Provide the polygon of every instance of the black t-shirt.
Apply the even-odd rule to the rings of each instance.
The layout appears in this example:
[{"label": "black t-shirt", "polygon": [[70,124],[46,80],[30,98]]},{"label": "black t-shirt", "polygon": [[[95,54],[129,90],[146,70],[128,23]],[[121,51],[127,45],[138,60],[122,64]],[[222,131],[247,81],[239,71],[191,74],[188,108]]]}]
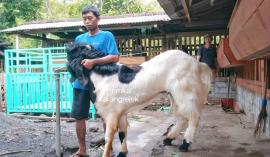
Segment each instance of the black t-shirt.
[{"label": "black t-shirt", "polygon": [[205,46],[200,46],[202,47],[199,47],[198,54],[201,58],[200,57],[200,62],[203,62],[207,64],[211,69],[216,69],[216,65],[215,60],[217,56],[216,49],[216,48],[212,46],[208,48],[203,47]]}]

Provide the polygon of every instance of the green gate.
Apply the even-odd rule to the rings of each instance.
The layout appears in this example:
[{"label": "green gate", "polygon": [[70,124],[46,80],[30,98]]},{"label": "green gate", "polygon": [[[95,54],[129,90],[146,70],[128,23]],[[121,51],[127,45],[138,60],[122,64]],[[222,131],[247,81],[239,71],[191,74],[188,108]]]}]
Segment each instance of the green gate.
[{"label": "green gate", "polygon": [[[15,112],[29,112],[50,113],[54,112],[55,108],[56,100],[56,88],[55,75],[54,71],[58,68],[66,66],[66,58],[65,47],[58,47],[56,48],[43,48],[23,49],[19,49],[5,50],[5,61],[6,83],[6,91],[7,111],[8,113]],[[71,84],[69,80],[69,75],[66,71],[60,74],[60,112],[65,113],[70,112],[72,107],[72,88]]]}]

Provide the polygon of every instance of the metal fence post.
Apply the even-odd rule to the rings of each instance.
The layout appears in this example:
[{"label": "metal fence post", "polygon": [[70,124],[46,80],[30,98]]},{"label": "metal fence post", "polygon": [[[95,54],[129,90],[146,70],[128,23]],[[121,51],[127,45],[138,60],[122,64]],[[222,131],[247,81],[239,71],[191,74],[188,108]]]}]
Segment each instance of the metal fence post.
[{"label": "metal fence post", "polygon": [[61,140],[60,135],[61,137],[60,130],[60,73],[56,71],[55,75],[56,81],[56,105],[55,109],[56,115],[56,133],[55,131],[56,139],[56,155],[57,157],[61,157]]}]

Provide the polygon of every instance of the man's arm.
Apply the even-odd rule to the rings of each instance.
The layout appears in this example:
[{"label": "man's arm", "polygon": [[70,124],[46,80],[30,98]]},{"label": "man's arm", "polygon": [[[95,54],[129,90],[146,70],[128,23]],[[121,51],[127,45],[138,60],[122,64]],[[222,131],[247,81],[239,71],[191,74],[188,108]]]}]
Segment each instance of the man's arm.
[{"label": "man's arm", "polygon": [[200,55],[197,55],[197,61],[201,62],[200,61],[201,57]]},{"label": "man's arm", "polygon": [[114,37],[112,33],[111,32],[107,32],[106,37],[104,37],[106,41],[105,49],[104,51],[109,55],[100,58],[92,59],[86,59],[82,60],[81,64],[85,67],[85,68],[90,69],[95,65],[100,64],[105,64],[114,62],[118,62],[119,58],[118,54],[119,54],[117,47],[117,45]]},{"label": "man's arm", "polygon": [[202,52],[202,48],[200,47],[199,46],[197,57],[196,56],[197,60],[198,61],[200,62]]},{"label": "man's arm", "polygon": [[100,64],[105,64],[114,62],[118,62],[119,58],[119,56],[117,55],[108,55],[100,58],[92,59],[86,59],[82,60],[81,64],[85,67],[85,68],[90,69],[95,65]]},{"label": "man's arm", "polygon": [[215,49],[214,53],[215,51],[215,62],[216,74],[214,75],[218,76],[218,74],[220,70],[220,69],[217,59],[217,51],[215,47],[214,51]]}]

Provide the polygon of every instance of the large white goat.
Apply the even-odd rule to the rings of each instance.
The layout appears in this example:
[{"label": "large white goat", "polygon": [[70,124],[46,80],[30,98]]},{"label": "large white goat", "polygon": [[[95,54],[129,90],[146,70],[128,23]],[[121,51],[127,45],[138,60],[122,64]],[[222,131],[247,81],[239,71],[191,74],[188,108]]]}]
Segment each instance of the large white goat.
[{"label": "large white goat", "polygon": [[168,144],[179,135],[181,129],[188,124],[184,135],[183,145],[182,143],[179,147],[181,151],[187,151],[190,144],[193,143],[195,131],[198,126],[201,111],[207,100],[212,74],[210,69],[206,64],[200,63],[190,56],[182,51],[176,50],[169,50],[142,64],[139,72],[135,75],[126,75],[134,77],[131,81],[124,83],[119,80],[119,72],[111,75],[102,75],[95,71],[91,72],[90,77],[93,84],[94,84],[96,97],[95,105],[98,113],[104,120],[106,124],[105,139],[106,142],[103,157],[109,157],[112,146],[113,139],[116,132],[118,131],[121,143],[121,151],[117,157],[125,157],[128,151],[126,142],[128,122],[127,119],[127,113],[146,106],[161,92],[168,91],[170,98],[172,112],[176,119],[176,124],[170,128],[164,140],[164,144]]}]

